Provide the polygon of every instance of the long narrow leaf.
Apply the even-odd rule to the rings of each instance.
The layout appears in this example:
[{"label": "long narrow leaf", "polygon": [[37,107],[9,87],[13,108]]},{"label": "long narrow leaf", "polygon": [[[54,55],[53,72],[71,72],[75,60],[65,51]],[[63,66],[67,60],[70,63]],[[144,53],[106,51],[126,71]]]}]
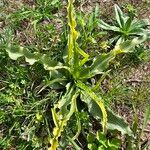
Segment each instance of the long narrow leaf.
[{"label": "long narrow leaf", "polygon": [[103,117],[102,121],[103,131],[105,132],[106,131],[107,123],[107,113],[103,102],[101,98],[96,95],[90,88],[80,81],[79,80],[76,84],[78,87],[85,91],[87,95],[89,95],[92,99],[93,100],[97,103],[101,110]]},{"label": "long narrow leaf", "polygon": [[[127,135],[132,136],[133,133],[132,132],[129,126],[125,120],[126,119],[124,119],[117,114],[115,114],[112,110],[107,107],[104,108],[106,108],[107,116],[107,129],[110,130],[117,130],[121,132],[123,134],[129,134]],[[86,103],[87,103],[88,108],[90,113],[92,114],[94,118],[98,119],[102,119],[103,117],[101,110],[98,104],[94,101],[93,102],[90,96],[89,98],[89,95],[83,91],[81,97],[82,100]]]},{"label": "long narrow leaf", "polygon": [[56,113],[55,109],[51,109],[53,120],[56,127],[59,127],[59,122],[58,124],[59,120]]},{"label": "long narrow leaf", "polygon": [[69,141],[73,146],[75,149],[76,150],[81,150],[81,148],[77,145],[73,139],[68,136],[67,137]]},{"label": "long narrow leaf", "polygon": [[124,24],[123,13],[121,9],[120,9],[118,5],[116,5],[114,6],[115,10],[116,19],[121,29],[122,27],[123,29]]},{"label": "long narrow leaf", "polygon": [[142,43],[147,40],[148,36],[149,35],[145,34],[139,37],[137,37],[132,40],[128,40],[124,42],[119,44],[120,45],[116,45],[113,51],[117,53],[126,53],[133,52],[136,46]]},{"label": "long narrow leaf", "polygon": [[82,79],[86,78],[90,78],[98,74],[102,74],[108,67],[110,62],[111,61],[115,58],[115,54],[114,52],[110,52],[106,54],[102,54],[94,59],[92,64],[91,65],[91,66],[83,68],[82,69],[80,73],[80,78]]},{"label": "long narrow leaf", "polygon": [[13,45],[13,47],[10,43],[7,47],[6,51],[7,51],[10,58],[14,60],[18,59],[19,57],[24,56],[26,61],[27,62],[31,65],[32,65],[36,62],[39,62],[45,66],[43,67],[47,70],[52,70],[65,69],[69,71],[71,70],[66,66],[65,66],[61,63],[59,61],[59,63],[53,60],[51,60],[49,56],[45,54],[41,54],[37,52],[33,53],[32,53],[26,48],[19,46]]},{"label": "long narrow leaf", "polygon": [[[67,63],[71,68],[74,77],[77,78],[79,75],[78,70],[79,72],[79,67],[83,65],[88,59],[89,55],[84,52],[84,51],[80,49],[78,43],[77,44],[77,39],[79,34],[76,30],[76,16],[74,10],[73,4],[74,0],[68,0],[68,5],[67,9],[68,15],[68,24],[70,28],[70,31],[68,41],[68,50]],[[83,58],[84,59],[80,61],[79,53]]]},{"label": "long narrow leaf", "polygon": [[65,125],[66,127],[67,122],[73,114],[75,112],[76,108],[76,98],[78,97],[79,93],[80,92],[76,92],[72,97],[71,100],[71,104],[70,109],[68,113],[68,114],[63,117],[59,112],[55,115],[57,115],[57,118],[59,118],[59,126],[56,126],[53,131],[53,135],[54,135],[53,139],[50,141],[51,145],[52,146],[48,149],[51,150],[56,150],[56,149],[58,146],[58,139],[61,135],[61,134],[64,130]]},{"label": "long narrow leaf", "polygon": [[120,28],[115,26],[112,26],[108,24],[101,20],[99,22],[99,27],[100,27],[105,30],[112,30],[110,31],[120,32]]},{"label": "long narrow leaf", "polygon": [[144,116],[144,120],[142,128],[141,135],[142,136],[144,130],[147,125],[149,120],[150,120],[150,106],[149,106],[146,111]]},{"label": "long narrow leaf", "polygon": [[78,33],[75,28],[76,28],[76,23],[75,16],[76,18],[73,5],[74,0],[68,0],[68,5],[67,9],[68,15],[68,24],[70,28],[70,31],[68,41],[68,59],[67,63],[75,69],[78,67],[78,62],[79,64],[78,58],[79,60],[78,56],[78,53],[76,47],[76,41],[78,37]]},{"label": "long narrow leaf", "polygon": [[133,17],[128,17],[127,21],[125,22],[124,29],[125,31],[129,31],[130,28],[133,20]]}]

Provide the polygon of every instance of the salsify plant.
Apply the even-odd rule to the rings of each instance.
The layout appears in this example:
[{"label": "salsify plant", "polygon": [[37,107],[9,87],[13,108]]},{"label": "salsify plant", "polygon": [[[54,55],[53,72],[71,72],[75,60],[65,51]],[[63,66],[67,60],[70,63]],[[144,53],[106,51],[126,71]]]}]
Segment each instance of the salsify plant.
[{"label": "salsify plant", "polygon": [[[77,42],[79,34],[76,30],[76,17],[73,5],[74,0],[68,0],[68,5],[67,9],[68,15],[67,14],[68,20],[69,31],[68,40],[68,45],[67,52],[64,52],[63,58],[63,62],[57,62],[51,59],[48,54],[41,54],[37,52],[33,53],[29,49],[20,46],[16,46],[11,43],[11,39],[8,38],[9,41],[7,47],[7,51],[11,59],[15,60],[20,57],[24,55],[26,62],[32,65],[36,62],[43,64],[44,68],[50,72],[51,78],[49,85],[53,89],[56,85],[62,89],[63,86],[65,92],[58,101],[54,104],[52,109],[51,109],[54,126],[52,138],[50,141],[51,146],[50,146],[49,150],[56,150],[59,145],[59,139],[65,130],[65,126],[67,126],[67,123],[73,114],[79,111],[78,108],[78,103],[77,98],[87,104],[88,111],[95,118],[101,120],[102,128],[104,134],[109,130],[117,130],[124,134],[132,135],[132,132],[129,127],[127,123],[120,117],[113,112],[111,110],[108,106],[106,106],[104,101],[98,92],[96,92],[96,89],[99,85],[99,80],[96,84],[92,84],[91,79],[98,75],[102,75],[108,70],[109,64],[118,54],[123,53],[132,52],[137,44],[143,43],[146,39],[146,35],[143,35],[130,41],[126,41],[120,44],[115,46],[114,49],[107,53],[104,53],[99,56],[92,58],[85,52],[81,50]],[[74,137],[68,139],[77,139],[80,132],[80,128]],[[77,121],[78,126],[80,126],[80,118]]]}]

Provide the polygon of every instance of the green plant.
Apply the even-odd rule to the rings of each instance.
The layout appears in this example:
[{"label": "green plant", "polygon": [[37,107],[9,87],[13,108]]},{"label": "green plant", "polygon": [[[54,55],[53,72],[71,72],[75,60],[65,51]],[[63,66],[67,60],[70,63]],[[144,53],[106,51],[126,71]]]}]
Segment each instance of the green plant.
[{"label": "green plant", "polygon": [[[30,67],[24,66],[22,61],[17,61],[13,62],[13,61],[7,58],[5,53],[0,53],[0,60],[1,64],[0,71],[1,75],[0,80],[0,116],[1,114],[0,121],[0,127],[1,125],[0,133],[1,131],[0,140],[0,149],[9,149],[13,148],[20,149],[26,149],[24,148],[31,149],[37,148],[38,149],[42,147],[46,147],[46,140],[44,143],[43,140],[46,136],[49,137],[49,125],[45,123],[51,118],[47,118],[47,114],[46,116],[47,110],[46,108],[49,104],[49,99],[53,99],[55,101],[56,94],[51,91],[47,94],[38,95],[36,91],[36,81],[42,81],[42,78],[47,75],[45,70],[39,67],[36,69],[42,72],[37,72],[38,76],[37,80],[35,75],[33,76],[35,66]],[[44,116],[42,120],[38,120],[38,113]],[[40,129],[43,132],[40,134]],[[39,132],[39,134],[37,137],[37,132]],[[31,74],[28,72],[32,72]]]},{"label": "green plant", "polygon": [[[93,117],[97,119],[101,119],[103,132],[106,133],[107,129],[114,130],[119,130],[123,134],[133,135],[130,129],[125,121],[110,110],[109,106],[105,106],[105,102],[97,92],[97,87],[99,86],[99,82],[92,84],[91,79],[97,75],[101,75],[105,73],[109,66],[109,64],[118,54],[132,52],[137,44],[144,42],[148,38],[144,35],[129,41],[126,41],[120,44],[115,46],[114,49],[107,53],[104,53],[94,58],[89,58],[89,55],[79,48],[77,41],[79,33],[76,31],[76,27],[75,14],[73,4],[74,0],[68,0],[68,5],[67,9],[68,13],[68,23],[70,30],[68,37],[68,48],[66,52],[64,52],[63,60],[62,62],[58,62],[51,60],[48,54],[41,54],[37,52],[31,53],[29,49],[16,45],[12,44],[10,36],[8,37],[7,42],[8,44],[6,49],[11,59],[15,60],[20,57],[24,55],[26,61],[32,66],[36,61],[44,65],[44,68],[50,72],[51,79],[48,84],[43,87],[40,91],[41,91],[48,86],[54,89],[61,90],[60,98],[53,103],[53,108],[51,109],[54,126],[53,133],[51,140],[50,139],[51,146],[48,150],[55,150],[59,145],[59,139],[65,130],[65,126],[67,126],[67,123],[73,115],[73,114],[81,110],[78,107],[81,101],[85,103],[88,110]],[[78,136],[80,132],[80,118],[76,118],[77,120],[77,125],[79,128],[76,134],[72,139],[67,135],[68,139],[72,144],[74,141]],[[64,94],[61,96],[62,92]]]},{"label": "green plant", "polygon": [[149,145],[148,141],[142,145],[141,140],[142,139],[144,130],[146,127],[150,118],[150,106],[148,106],[145,110],[143,123],[141,127],[140,126],[141,123],[139,118],[138,117],[138,112],[137,114],[136,110],[134,110],[135,112],[133,120],[133,124],[132,129],[134,136],[132,137],[128,137],[127,135],[127,140],[128,140],[127,144],[127,148],[130,149],[140,150],[141,149],[146,149],[148,148],[149,150]]},{"label": "green plant", "polygon": [[105,30],[113,31],[115,35],[111,40],[114,41],[122,42],[128,39],[133,39],[134,37],[138,37],[138,36],[147,34],[149,37],[150,31],[145,29],[147,25],[145,21],[143,20],[139,21],[138,19],[134,19],[134,15],[132,13],[128,16],[122,12],[122,10],[118,7],[120,6],[116,5],[114,7],[115,11],[116,23],[114,25],[110,25],[101,20],[99,23],[99,26]]},{"label": "green plant", "polygon": [[120,140],[115,137],[108,139],[105,134],[99,131],[97,131],[96,135],[92,133],[89,133],[87,137],[88,147],[89,150],[118,150],[120,148],[121,144],[121,140]]},{"label": "green plant", "polygon": [[[109,88],[107,92],[104,92],[104,99],[106,99],[110,101],[110,102],[113,106],[114,110],[123,114],[126,119],[131,125],[131,129],[133,132],[133,136],[126,138],[129,140],[122,141],[124,144],[121,146],[125,149],[143,149],[143,147],[148,146],[147,138],[146,140],[146,135],[147,135],[145,131],[142,137],[140,136],[143,126],[143,121],[146,117],[148,113],[148,110],[144,115],[144,110],[146,109],[147,110],[149,108],[145,108],[149,105],[149,79],[146,75],[143,80],[139,81],[135,77],[131,77],[131,74],[134,75],[135,71],[136,70],[137,70],[137,65],[135,66],[134,67],[128,64],[127,63],[127,67],[123,69],[120,67],[112,71],[113,72],[107,82]],[[138,66],[138,70],[141,70],[142,66],[146,66],[146,64],[143,65],[143,62],[142,64]],[[136,69],[131,71],[131,67],[132,69],[135,67]],[[130,75],[131,79],[131,80],[127,78],[129,78]],[[129,112],[133,111],[133,113]],[[142,114],[142,116],[139,115]]]},{"label": "green plant", "polygon": [[[78,28],[82,34],[79,35],[79,38],[82,44],[81,43],[81,48],[84,50],[90,49],[95,44],[97,45],[97,42],[98,38],[103,37],[101,36],[105,34],[105,32],[99,32],[98,30],[99,18],[98,18],[100,14],[99,10],[99,6],[97,3],[96,6],[94,10],[89,14],[86,15],[81,12],[77,14],[77,18]],[[90,45],[90,48],[89,47]]]},{"label": "green plant", "polygon": [[58,8],[60,8],[61,5],[60,0],[51,0],[53,1],[45,0],[41,0],[43,1],[37,0],[36,2],[36,6],[38,7],[32,8],[25,6],[23,7],[19,10],[7,16],[8,19],[11,20],[11,25],[12,23],[13,27],[18,26],[18,25],[21,21],[25,21],[24,20],[28,22],[29,21],[31,21],[31,23],[34,27],[35,31],[37,27],[37,23],[44,21],[44,20],[49,21],[54,17],[54,12],[57,12]]},{"label": "green plant", "polygon": [[[22,45],[28,45],[34,51],[38,51],[42,52],[45,51],[49,52],[52,56],[56,57],[56,54],[61,55],[61,53],[57,53],[59,50],[64,48],[64,43],[66,43],[62,41],[62,37],[63,33],[62,33],[65,27],[64,26],[62,30],[63,23],[62,25],[63,19],[59,19],[61,18],[59,11],[61,8],[61,4],[60,0],[56,1],[57,0],[51,1],[47,0],[43,0],[41,1],[36,1],[35,0],[34,5],[27,5],[29,4],[22,5],[13,12],[9,13],[9,14],[5,20],[7,27],[5,26],[6,27],[12,28],[15,35],[13,41],[15,43],[22,43]],[[58,33],[62,32],[61,33],[61,34]]]}]

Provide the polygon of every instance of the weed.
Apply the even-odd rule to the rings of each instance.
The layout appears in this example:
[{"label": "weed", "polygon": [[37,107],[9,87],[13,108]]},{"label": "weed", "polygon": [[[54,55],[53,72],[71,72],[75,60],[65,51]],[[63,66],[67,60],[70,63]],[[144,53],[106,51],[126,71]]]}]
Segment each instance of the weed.
[{"label": "weed", "polygon": [[113,32],[117,34],[115,35],[117,36],[113,37],[112,41],[118,41],[118,43],[119,43],[126,40],[127,39],[132,39],[134,37],[139,37],[137,36],[142,35],[147,34],[148,36],[150,35],[146,33],[150,31],[145,29],[147,25],[146,22],[137,20],[138,19],[134,19],[134,15],[132,13],[128,16],[124,14],[123,13],[121,9],[120,9],[118,5],[115,5],[115,13],[116,21],[115,25],[112,26],[108,24],[101,20],[99,26],[104,29],[107,30],[113,31]]},{"label": "weed", "polygon": [[[0,60],[16,65],[12,67],[7,64],[6,70],[6,76],[2,77],[1,97],[0,106],[2,109],[0,119],[4,134],[1,138],[2,148],[33,149],[50,149],[54,150],[58,148],[66,149],[68,148],[80,149],[85,148],[87,143],[83,145],[79,143],[85,139],[89,131],[83,132],[91,128],[91,119],[97,125],[98,123],[100,131],[97,134],[98,146],[96,147],[118,149],[120,145],[117,138],[107,139],[106,135],[107,131],[117,130],[124,135],[125,134],[133,137],[133,133],[125,121],[111,110],[108,104],[107,98],[99,92],[99,87],[109,72],[110,64],[115,60],[116,56],[134,51],[136,46],[147,40],[147,34],[142,34],[130,40],[126,40],[112,47],[112,50],[106,53],[102,53],[98,56],[92,57],[80,48],[87,49],[86,41],[94,42],[93,37],[97,37],[91,33],[97,27],[97,6],[95,12],[90,15],[90,19],[86,21],[86,25],[82,26],[85,31],[85,35],[79,35],[76,29],[78,27],[76,22],[76,16],[73,5],[74,0],[68,0],[67,12],[69,32],[65,26],[61,36],[51,41],[52,45],[49,50],[48,37],[41,31],[51,30],[52,36],[55,32],[52,25],[46,25],[43,29],[40,24],[48,13],[47,12],[50,7],[48,1],[43,1],[37,1],[39,7],[29,13],[26,10],[20,13],[26,12],[29,19],[35,21],[34,31],[44,45],[36,47],[29,45],[20,46],[14,39],[12,29],[8,31],[6,37],[2,36],[1,40],[3,44],[2,48],[7,50],[9,57],[14,60],[9,60],[6,56],[5,52],[3,52]],[[52,48],[59,50],[59,59],[57,51],[56,54],[51,54],[50,50]],[[54,0],[52,4],[58,6],[60,1]],[[83,20],[78,16],[77,20],[82,24]],[[45,49],[48,51],[41,51],[41,47]],[[18,17],[22,20],[23,15]],[[91,149],[90,141],[88,147]],[[78,44],[81,41],[78,39],[82,39],[82,43]],[[41,40],[44,38],[45,43]],[[88,39],[92,37],[92,41]],[[3,68],[0,69],[3,73]],[[55,14],[55,9],[51,9],[54,11]],[[104,140],[101,140],[102,136]]]}]

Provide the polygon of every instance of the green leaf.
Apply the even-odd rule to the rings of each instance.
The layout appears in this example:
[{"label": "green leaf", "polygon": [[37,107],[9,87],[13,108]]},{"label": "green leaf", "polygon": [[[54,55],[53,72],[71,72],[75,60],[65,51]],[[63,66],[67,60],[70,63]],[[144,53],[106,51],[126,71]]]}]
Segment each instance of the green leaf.
[{"label": "green leaf", "polygon": [[100,98],[102,97],[99,97],[92,91],[90,87],[86,86],[85,84],[80,81],[77,81],[76,85],[81,89],[84,90],[85,94],[87,94],[90,98],[91,96],[91,99],[95,102],[96,102],[99,107],[100,111],[101,109],[102,117],[102,122],[103,132],[106,132],[107,122],[107,112],[106,112],[104,104],[102,99]]},{"label": "green leaf", "polygon": [[108,140],[108,145],[109,147],[115,149],[113,150],[118,150],[121,145],[121,140],[114,138],[112,140]]},{"label": "green leaf", "polygon": [[[107,125],[107,129],[110,130],[117,130],[121,132],[123,134],[127,134],[131,136],[132,134],[132,132],[129,126],[125,121],[125,120],[118,115],[116,114],[111,110],[107,107],[106,106],[107,116],[107,120],[108,118]],[[102,119],[102,114],[101,110],[96,102],[91,100],[91,98],[86,94],[88,93],[82,92],[81,99],[82,100],[86,103],[87,103],[88,108],[90,113],[97,119]]]},{"label": "green leaf", "polygon": [[6,50],[7,51],[10,58],[14,60],[16,60],[20,57],[23,56],[23,47],[19,46],[13,46],[13,47],[10,45],[9,45]]},{"label": "green leaf", "polygon": [[[77,116],[77,122],[76,123],[77,127],[77,131],[73,138],[71,139],[76,140],[80,134],[82,127],[81,123],[80,118],[81,117]],[[78,111],[77,109],[76,111]]]},{"label": "green leaf", "polygon": [[146,25],[143,21],[139,21],[135,19],[136,20],[133,20],[129,29],[128,32],[129,35],[137,35],[148,34],[145,32],[146,28],[145,30],[146,26]]},{"label": "green leaf", "polygon": [[128,18],[124,26],[124,30],[127,32],[129,32],[130,26],[131,28],[131,22],[132,24],[133,18],[132,17],[128,17]]},{"label": "green leaf", "polygon": [[36,62],[40,62],[42,65],[43,63],[43,65],[46,70],[50,70],[51,71],[61,69],[65,69],[69,71],[71,70],[66,66],[65,67],[62,63],[54,61],[55,60],[51,60],[51,59],[48,55],[44,54],[36,53],[38,52],[32,53],[26,48],[19,46],[9,44],[7,47],[6,51],[7,51],[10,58],[14,60],[18,59],[19,57],[24,56],[26,61],[31,65],[32,65]]},{"label": "green leaf", "polygon": [[118,5],[115,4],[114,9],[115,7],[115,11],[116,19],[121,29],[122,27],[123,29],[124,24],[123,13],[121,9],[120,9]]},{"label": "green leaf", "polygon": [[99,131],[98,130],[96,137],[100,144],[102,144],[106,149],[107,147],[107,139],[105,134]]},{"label": "green leaf", "polygon": [[95,134],[91,133],[90,132],[87,136],[87,142],[89,143],[93,143],[95,140]]},{"label": "green leaf", "polygon": [[140,20],[143,22],[144,26],[150,26],[150,19],[147,18],[145,19]]},{"label": "green leaf", "polygon": [[88,149],[91,150],[97,150],[98,148],[96,144],[95,143],[92,143],[88,144]]},{"label": "green leaf", "polygon": [[95,11],[94,12],[94,16],[95,18],[99,17],[100,13],[100,8],[98,3],[96,3]]},{"label": "green leaf", "polygon": [[[146,20],[141,20],[139,21],[138,19],[134,19],[134,16],[133,15],[127,16],[122,12],[118,5],[114,5],[115,10],[116,18],[118,25],[114,26],[115,25],[110,25],[101,20],[99,22],[99,26],[105,30],[110,30],[116,32],[115,36],[112,38],[116,40],[120,38],[120,37],[125,40],[127,39],[131,39],[135,37],[141,36],[142,35],[147,34],[146,29],[146,28],[148,25],[149,24],[147,20],[145,21]],[[113,40],[110,41],[112,42],[115,40],[111,41]]]},{"label": "green leaf", "polygon": [[99,27],[100,27],[105,30],[110,30],[116,32],[120,32],[120,28],[115,26],[112,26],[108,24],[101,20],[99,22]]},{"label": "green leaf", "polygon": [[107,108],[108,118],[108,129],[113,130],[118,130],[119,131],[123,134],[128,134],[130,137],[132,134],[132,132],[129,126],[125,120],[126,119],[122,118],[118,115],[114,113],[111,109]]},{"label": "green leaf", "polygon": [[79,92],[76,92],[71,98],[71,100],[70,105],[71,105],[69,110],[66,112],[69,112],[65,115],[60,113],[62,112],[60,111],[59,110],[56,114],[56,109],[60,107],[57,106],[60,104],[55,104],[54,108],[52,110],[52,115],[54,111],[53,119],[56,127],[53,130],[53,136],[55,136],[51,139],[50,144],[51,142],[51,148],[50,146],[49,150],[56,150],[56,149],[58,146],[58,139],[61,135],[61,134],[64,130],[64,128],[67,124],[67,122],[76,110],[76,100],[79,94]]},{"label": "green leaf", "polygon": [[66,79],[64,78],[57,78],[49,81],[41,87],[37,93],[38,94],[42,92],[42,91],[48,87],[51,87],[53,89],[61,89],[62,87],[62,85],[66,85]]},{"label": "green leaf", "polygon": [[80,78],[82,79],[86,78],[90,78],[98,74],[102,74],[109,66],[110,61],[112,61],[115,57],[114,52],[110,52],[106,54],[102,54],[94,59],[93,60],[93,64],[92,62],[91,66],[83,68],[82,69],[80,73]]},{"label": "green leaf", "polygon": [[149,35],[145,34],[139,37],[137,37],[132,40],[128,40],[124,42],[119,44],[120,45],[116,45],[113,51],[117,53],[124,53],[133,52],[136,46],[142,43],[147,40],[148,36]]},{"label": "green leaf", "polygon": [[67,10],[68,14],[67,18],[68,16],[68,24],[70,28],[70,31],[68,41],[68,51],[67,64],[70,66],[76,71],[79,65],[79,62],[78,51],[76,47],[78,45],[76,41],[78,37],[78,33],[75,28],[76,28],[76,17],[74,9],[73,4],[74,1],[72,0],[68,0],[68,5]]},{"label": "green leaf", "polygon": [[98,147],[98,150],[106,150],[106,148],[102,145]]},{"label": "green leaf", "polygon": [[78,45],[76,45],[76,47],[78,51],[78,52],[82,57],[83,55],[83,59],[81,61],[80,59],[79,65],[80,63],[80,67],[86,63],[88,61],[89,55],[82,50],[80,49]]},{"label": "green leaf", "polygon": [[67,107],[71,104],[71,100],[73,96],[75,93],[74,87],[71,87],[71,85],[69,82],[66,86],[66,92],[59,101],[58,103],[58,107],[60,110],[60,114],[64,116],[66,116],[69,112],[68,108]]},{"label": "green leaf", "polygon": [[143,132],[148,123],[148,122],[150,119],[150,106],[147,107],[149,108],[147,108],[145,113],[144,116],[144,120],[142,128],[140,135],[141,138],[143,133]]},{"label": "green leaf", "polygon": [[52,109],[51,109],[53,120],[54,123],[57,128],[59,127],[59,119],[56,112],[54,108]]},{"label": "green leaf", "polygon": [[60,0],[52,0],[51,5],[56,5],[59,1]]},{"label": "green leaf", "polygon": [[96,135],[96,137],[98,140],[99,142],[101,140],[106,142],[107,141],[106,136],[103,132],[98,131]]},{"label": "green leaf", "polygon": [[67,137],[69,141],[73,146],[75,149],[76,150],[81,150],[81,147],[78,146],[73,139],[68,136]]},{"label": "green leaf", "polygon": [[94,13],[93,13],[91,14],[90,15],[88,21],[88,30],[91,31],[92,31],[93,27],[94,19]]}]

